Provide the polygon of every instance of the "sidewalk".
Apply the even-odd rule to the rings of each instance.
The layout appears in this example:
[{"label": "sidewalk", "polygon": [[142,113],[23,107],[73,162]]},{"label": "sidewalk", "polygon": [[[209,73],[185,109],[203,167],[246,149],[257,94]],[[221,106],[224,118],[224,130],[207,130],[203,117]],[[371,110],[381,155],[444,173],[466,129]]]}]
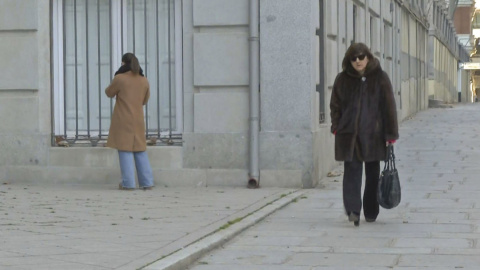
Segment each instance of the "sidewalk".
[{"label": "sidewalk", "polygon": [[341,176],[325,179],[323,188],[309,190],[297,200],[236,237],[225,245],[198,260],[189,270],[242,270],[246,269],[253,270],[356,269],[480,269],[480,127],[477,118],[480,113],[480,104],[457,105],[452,109],[432,109],[420,113],[400,125],[400,139],[396,145],[397,166],[402,183],[402,202],[397,208],[390,210],[382,209],[376,223],[366,223],[362,215],[360,227],[354,227],[343,213],[341,186]]},{"label": "sidewalk", "polygon": [[[303,192],[287,189],[185,188],[156,188],[150,191],[117,191],[115,187],[93,186],[58,187],[48,186],[33,186],[2,184],[0,188],[0,269],[16,270],[35,269],[62,270],[139,269],[164,257],[161,262],[177,269],[185,269],[182,265],[189,264],[209,249],[203,248],[192,252],[190,247],[189,254],[179,259],[168,254],[184,254],[183,248],[215,232],[214,236],[222,235],[222,242],[234,236],[224,234],[237,225],[236,233],[244,230],[244,221],[238,230],[238,222],[246,216],[250,217],[260,214],[261,218],[281,207]],[[216,247],[215,242],[210,241],[211,247]]]},{"label": "sidewalk", "polygon": [[396,145],[397,164],[402,182],[403,199],[400,206],[392,210],[382,210],[376,223],[367,223],[362,219],[358,228],[347,222],[343,212],[341,193],[341,176],[324,179],[322,188],[307,190],[278,189],[190,188],[157,188],[151,191],[120,191],[104,186],[53,187],[9,185],[0,185],[0,269],[133,269],[160,270],[185,269],[190,265],[192,270],[241,269],[289,269],[440,269],[477,269],[480,262],[480,183],[478,179],[480,154],[477,144],[480,127],[475,126],[475,117],[480,114],[480,105],[457,105],[454,109],[432,109],[421,113],[400,125],[401,138]]}]

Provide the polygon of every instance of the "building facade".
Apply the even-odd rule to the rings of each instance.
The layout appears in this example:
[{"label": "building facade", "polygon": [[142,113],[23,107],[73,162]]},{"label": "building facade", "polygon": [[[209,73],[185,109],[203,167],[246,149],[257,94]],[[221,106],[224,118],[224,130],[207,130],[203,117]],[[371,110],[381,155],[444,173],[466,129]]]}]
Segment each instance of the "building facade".
[{"label": "building facade", "polygon": [[474,37],[472,31],[472,22],[473,16],[475,12],[475,1],[471,0],[459,0],[454,15],[453,20],[457,36],[460,44],[464,46],[469,53],[473,48],[474,41]]},{"label": "building facade", "polygon": [[468,91],[468,77],[460,73],[458,63],[468,61],[468,54],[458,42],[446,1],[353,0],[174,0],[0,0],[0,35],[3,40],[0,55],[4,62],[3,71],[0,75],[0,110],[2,114],[0,129],[0,178],[7,182],[86,184],[115,184],[120,180],[117,152],[104,146],[114,101],[103,94],[120,62],[122,53],[132,52],[137,55],[151,88],[151,99],[145,110],[149,152],[157,186],[236,186],[315,187],[326,174],[337,165],[333,157],[333,136],[330,132],[329,101],[334,78],[340,70],[344,53],[352,42],[365,42],[393,81],[399,121],[428,107],[430,98],[449,103],[457,102],[458,92]]},{"label": "building facade", "polygon": [[[473,47],[475,40],[473,33],[473,27],[472,23],[475,13],[475,1],[471,0],[460,0],[457,2],[457,6],[454,12],[453,20],[458,41],[465,49],[471,56],[473,51]],[[459,85],[458,89],[462,89],[467,92],[459,92],[459,101],[464,102],[474,102],[474,94],[475,90],[473,85],[474,77],[474,71],[470,70],[465,70],[460,68],[458,73],[459,81]],[[471,86],[466,88],[460,85],[463,83],[467,83]]]}]

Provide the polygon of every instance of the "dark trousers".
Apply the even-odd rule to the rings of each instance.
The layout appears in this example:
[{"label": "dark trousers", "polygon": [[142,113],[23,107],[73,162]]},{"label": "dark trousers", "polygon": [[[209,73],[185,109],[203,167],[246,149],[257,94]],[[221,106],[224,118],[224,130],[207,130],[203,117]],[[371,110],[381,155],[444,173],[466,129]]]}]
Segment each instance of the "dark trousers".
[{"label": "dark trousers", "polygon": [[[358,159],[356,153],[354,153],[352,161],[348,162],[344,161],[343,195],[344,206],[348,216],[351,211],[359,215],[362,208],[361,188],[362,186],[363,162]],[[364,216],[367,218],[376,219],[379,212],[379,205],[377,199],[378,182],[380,173],[380,161],[375,161],[371,162],[365,162],[365,170],[366,180],[363,199]]]}]

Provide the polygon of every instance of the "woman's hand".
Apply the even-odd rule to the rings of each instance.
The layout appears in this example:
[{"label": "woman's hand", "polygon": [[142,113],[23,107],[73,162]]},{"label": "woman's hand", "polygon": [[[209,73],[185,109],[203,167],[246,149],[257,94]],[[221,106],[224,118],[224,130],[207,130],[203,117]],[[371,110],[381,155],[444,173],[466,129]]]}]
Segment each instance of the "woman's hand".
[{"label": "woman's hand", "polygon": [[397,140],[387,140],[386,145],[388,146],[389,145],[393,145],[396,141]]}]

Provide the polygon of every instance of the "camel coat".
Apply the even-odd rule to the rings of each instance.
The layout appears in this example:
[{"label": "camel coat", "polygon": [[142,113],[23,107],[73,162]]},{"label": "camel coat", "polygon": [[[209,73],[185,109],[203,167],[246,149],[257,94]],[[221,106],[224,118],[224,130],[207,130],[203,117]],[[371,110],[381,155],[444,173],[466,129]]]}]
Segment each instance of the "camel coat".
[{"label": "camel coat", "polygon": [[146,139],[144,115],[143,107],[147,102],[150,96],[148,79],[140,75],[136,75],[130,71],[128,72],[116,75],[109,86],[105,90],[106,95],[111,98],[116,96],[116,100],[111,122],[107,143],[107,147],[115,148],[122,151],[139,152],[146,150]]}]

